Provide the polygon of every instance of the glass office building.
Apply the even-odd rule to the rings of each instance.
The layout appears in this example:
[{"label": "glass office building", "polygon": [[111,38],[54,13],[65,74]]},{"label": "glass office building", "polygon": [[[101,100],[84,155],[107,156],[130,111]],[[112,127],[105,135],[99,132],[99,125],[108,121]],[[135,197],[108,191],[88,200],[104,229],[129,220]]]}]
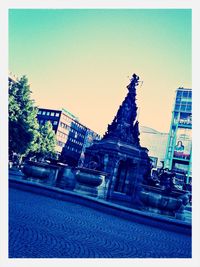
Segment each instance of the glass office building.
[{"label": "glass office building", "polygon": [[165,168],[168,168],[172,170],[176,173],[177,180],[181,184],[191,184],[192,170],[192,110],[192,89],[182,88],[183,87],[176,89],[176,94],[174,107],[172,113],[172,117],[169,135],[165,159]]}]

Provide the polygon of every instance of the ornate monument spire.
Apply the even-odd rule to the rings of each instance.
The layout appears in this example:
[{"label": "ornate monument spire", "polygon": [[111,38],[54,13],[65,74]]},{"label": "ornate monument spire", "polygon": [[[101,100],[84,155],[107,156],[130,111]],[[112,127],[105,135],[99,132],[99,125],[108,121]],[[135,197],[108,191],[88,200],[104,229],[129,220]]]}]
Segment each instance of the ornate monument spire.
[{"label": "ornate monument spire", "polygon": [[140,146],[139,139],[139,131],[138,122],[136,119],[137,115],[136,96],[136,87],[139,83],[139,77],[135,74],[133,74],[130,83],[127,87],[128,91],[129,91],[127,95],[122,104],[121,104],[115,117],[111,124],[109,124],[107,128],[107,132],[104,135],[103,139],[110,138],[117,138],[117,139],[129,144],[132,144],[136,146]]}]

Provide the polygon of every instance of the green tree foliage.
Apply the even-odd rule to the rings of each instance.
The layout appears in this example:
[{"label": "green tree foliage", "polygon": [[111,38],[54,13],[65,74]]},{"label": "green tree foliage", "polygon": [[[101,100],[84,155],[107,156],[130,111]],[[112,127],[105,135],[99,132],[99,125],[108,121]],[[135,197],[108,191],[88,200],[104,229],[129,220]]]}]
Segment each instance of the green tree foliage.
[{"label": "green tree foliage", "polygon": [[31,94],[30,87],[28,84],[28,80],[24,75],[19,81],[9,84],[9,154],[12,155],[15,153],[20,157],[25,155],[34,147],[37,136],[39,125],[36,118],[37,113],[37,109],[34,105],[34,101],[31,98]]},{"label": "green tree foliage", "polygon": [[39,125],[37,118],[37,114],[38,110],[35,106],[34,100],[31,99],[31,93],[27,78],[24,75],[19,81],[9,84],[9,154],[12,159],[12,154],[17,154],[20,161],[23,156],[35,156],[38,158],[55,158],[55,149],[56,141],[55,134],[53,130],[50,122],[45,123],[45,125]]},{"label": "green tree foliage", "polygon": [[56,140],[55,133],[54,133],[52,125],[50,121],[47,121],[44,125],[40,125],[39,128],[37,140],[37,147],[34,154],[38,158],[36,159],[54,158],[56,157],[55,147],[56,145]]}]

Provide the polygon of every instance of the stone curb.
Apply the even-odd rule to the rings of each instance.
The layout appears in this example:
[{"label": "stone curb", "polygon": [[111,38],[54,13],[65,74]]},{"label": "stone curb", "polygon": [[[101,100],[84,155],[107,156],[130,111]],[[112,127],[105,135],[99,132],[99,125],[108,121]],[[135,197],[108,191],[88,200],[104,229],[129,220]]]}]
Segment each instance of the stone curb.
[{"label": "stone curb", "polygon": [[137,210],[122,206],[117,204],[111,203],[101,199],[95,199],[86,195],[82,195],[76,192],[66,190],[28,181],[13,178],[9,178],[9,187],[16,188],[22,190],[27,191],[65,201],[69,201],[78,204],[84,205],[91,208],[116,216],[136,222],[155,227],[175,232],[177,232],[191,236],[192,228],[190,223],[171,218],[166,217],[156,214],[150,214]]}]

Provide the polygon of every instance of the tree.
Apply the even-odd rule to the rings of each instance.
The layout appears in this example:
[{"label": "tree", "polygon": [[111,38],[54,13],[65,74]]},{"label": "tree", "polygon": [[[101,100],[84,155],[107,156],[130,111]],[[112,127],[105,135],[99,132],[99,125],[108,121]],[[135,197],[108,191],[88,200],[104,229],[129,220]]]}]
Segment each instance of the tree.
[{"label": "tree", "polygon": [[10,84],[9,87],[9,154],[11,157],[16,153],[20,159],[27,154],[30,150],[34,149],[36,139],[38,136],[38,131],[39,125],[36,117],[37,113],[37,109],[34,105],[34,100],[31,99],[31,94],[30,87],[28,84],[28,79],[24,76],[16,82]]},{"label": "tree", "polygon": [[56,147],[56,140],[55,133],[54,133],[52,125],[50,121],[47,121],[44,125],[40,125],[39,127],[37,139],[37,146],[34,152],[35,157],[40,160],[42,159],[49,158],[55,158],[56,156],[55,145]]}]

